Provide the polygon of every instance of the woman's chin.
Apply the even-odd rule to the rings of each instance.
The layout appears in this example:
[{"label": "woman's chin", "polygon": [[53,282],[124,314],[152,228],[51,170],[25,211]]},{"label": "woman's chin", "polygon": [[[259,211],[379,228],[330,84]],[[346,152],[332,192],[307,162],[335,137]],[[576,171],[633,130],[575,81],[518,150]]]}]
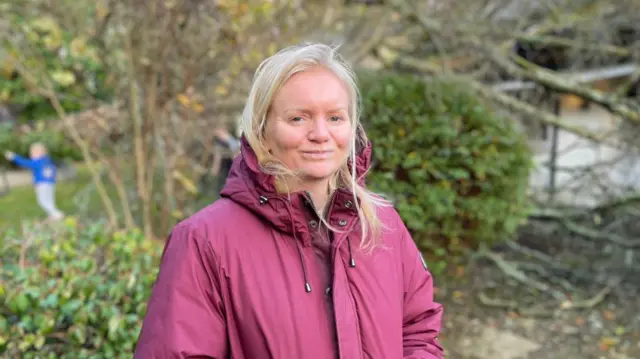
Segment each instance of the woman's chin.
[{"label": "woman's chin", "polygon": [[303,177],[310,181],[314,181],[327,180],[332,177],[334,173],[338,170],[332,166],[315,166],[306,168],[302,171]]}]

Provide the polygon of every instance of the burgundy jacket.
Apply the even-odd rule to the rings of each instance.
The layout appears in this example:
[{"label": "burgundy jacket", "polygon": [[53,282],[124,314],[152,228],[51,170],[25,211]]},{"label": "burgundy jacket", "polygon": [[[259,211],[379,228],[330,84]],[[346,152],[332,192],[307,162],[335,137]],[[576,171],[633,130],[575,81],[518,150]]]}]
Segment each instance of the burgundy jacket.
[{"label": "burgundy jacket", "polygon": [[[358,359],[443,358],[443,350],[437,340],[442,318],[442,307],[433,300],[433,280],[415,244],[398,214],[391,206],[379,209],[379,217],[387,228],[383,232],[383,246],[368,254],[359,250],[360,228],[352,194],[347,190],[337,190],[332,197],[327,213],[327,220],[341,231],[324,235],[308,195],[296,192],[289,197],[276,193],[273,178],[260,171],[255,154],[243,138],[242,154],[235,159],[221,198],[176,226],[168,238],[156,283],[153,289],[135,353],[137,359],[183,358],[282,359]],[[370,145],[357,158],[357,173],[364,174],[370,163],[371,149]]]}]

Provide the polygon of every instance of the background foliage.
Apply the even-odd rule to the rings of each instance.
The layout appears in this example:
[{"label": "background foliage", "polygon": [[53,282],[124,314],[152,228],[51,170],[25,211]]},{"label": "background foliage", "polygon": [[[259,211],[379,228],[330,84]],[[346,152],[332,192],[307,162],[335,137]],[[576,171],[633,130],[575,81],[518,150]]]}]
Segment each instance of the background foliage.
[{"label": "background foliage", "polygon": [[131,357],[137,338],[151,288],[155,279],[162,248],[161,242],[145,239],[139,231],[109,233],[102,225],[82,226],[76,224],[73,218],[68,218],[64,224],[48,229],[37,226],[23,229],[23,233],[6,233],[0,252],[0,261],[4,264],[0,269],[0,352],[6,358],[120,358]]},{"label": "background foliage", "polygon": [[[9,103],[15,108],[19,109],[18,122],[24,123],[39,120],[57,119],[58,115],[51,104],[49,98],[41,92],[37,77],[28,77],[19,74],[18,66],[22,66],[49,79],[60,103],[66,112],[72,112],[82,110],[89,104],[86,98],[90,97],[94,100],[107,100],[111,98],[112,92],[106,81],[104,66],[100,59],[96,48],[87,38],[63,29],[58,21],[49,15],[27,16],[11,13],[12,25],[18,28],[21,36],[12,42],[6,41],[2,44],[6,55],[1,63],[2,67],[0,74],[0,103]],[[33,50],[27,52],[22,50],[22,46]]]},{"label": "background foliage", "polygon": [[426,80],[410,75],[362,73],[360,77],[363,100],[363,116],[369,135],[373,142],[375,163],[370,182],[375,189],[390,196],[416,240],[424,249],[456,251],[461,248],[493,243],[511,236],[527,216],[527,189],[531,159],[526,140],[511,121],[499,115],[464,88],[464,84],[446,80]]}]

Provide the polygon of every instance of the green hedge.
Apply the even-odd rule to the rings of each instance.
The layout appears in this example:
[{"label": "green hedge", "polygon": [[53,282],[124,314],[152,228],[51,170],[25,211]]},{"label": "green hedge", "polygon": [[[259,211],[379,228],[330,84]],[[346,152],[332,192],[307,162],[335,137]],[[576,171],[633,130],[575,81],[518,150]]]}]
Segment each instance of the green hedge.
[{"label": "green hedge", "polygon": [[359,78],[363,97],[363,121],[374,146],[374,165],[369,182],[374,189],[391,197],[418,244],[425,250],[436,250],[443,253],[494,242],[510,236],[525,219],[528,211],[527,190],[531,160],[531,153],[524,137],[509,119],[501,117],[467,90],[464,83],[448,82],[440,80],[426,80],[410,75],[362,73]]},{"label": "green hedge", "polygon": [[35,227],[23,235],[5,234],[0,254],[0,357],[15,358],[130,358],[136,343],[150,291],[155,280],[162,247],[162,242],[145,240],[140,232],[106,234],[105,228],[99,225],[81,228],[70,218],[52,230]]},{"label": "green hedge", "polygon": [[52,158],[58,163],[69,161],[77,161],[83,159],[80,151],[63,133],[43,128],[34,129],[26,133],[18,134],[9,124],[0,124],[0,166],[6,167],[10,165],[4,157],[5,151],[11,151],[28,158],[30,145],[36,142],[41,142],[47,147]]}]

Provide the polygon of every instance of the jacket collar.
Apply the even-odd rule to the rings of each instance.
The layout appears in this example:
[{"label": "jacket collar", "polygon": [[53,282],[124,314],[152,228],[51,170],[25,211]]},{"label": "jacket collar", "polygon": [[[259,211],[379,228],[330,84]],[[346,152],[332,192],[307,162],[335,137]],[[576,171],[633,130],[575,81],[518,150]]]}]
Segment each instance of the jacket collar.
[{"label": "jacket collar", "polygon": [[[244,136],[241,139],[241,154],[234,159],[224,187],[221,193],[222,197],[228,198],[245,207],[280,231],[292,235],[308,245],[311,240],[310,231],[314,229],[309,225],[313,221],[317,221],[316,215],[310,205],[306,192],[294,192],[289,195],[276,192],[275,179],[272,175],[264,173],[261,169],[256,155]],[[338,189],[332,196],[329,211],[329,222],[333,225],[345,221],[352,221],[358,218],[355,210],[353,193],[347,189]],[[359,184],[364,185],[364,178],[371,164],[372,145],[369,143],[361,149],[356,157],[356,172]]]}]

